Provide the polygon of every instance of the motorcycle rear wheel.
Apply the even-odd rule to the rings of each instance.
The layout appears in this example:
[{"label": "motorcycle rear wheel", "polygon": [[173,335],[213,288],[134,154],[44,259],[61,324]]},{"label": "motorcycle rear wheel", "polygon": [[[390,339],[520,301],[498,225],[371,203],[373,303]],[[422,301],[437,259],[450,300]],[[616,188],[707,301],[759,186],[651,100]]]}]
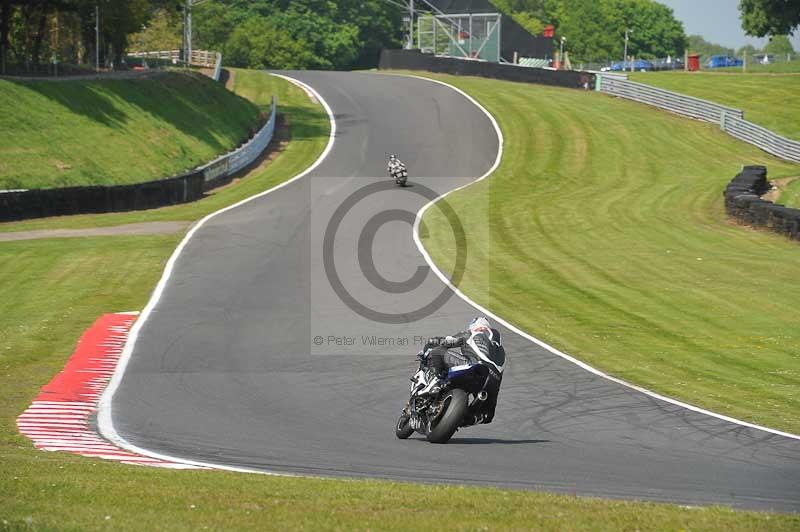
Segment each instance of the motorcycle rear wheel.
[{"label": "motorcycle rear wheel", "polygon": [[458,428],[466,414],[468,409],[468,404],[467,395],[462,389],[453,389],[445,395],[442,400],[445,411],[440,416],[437,423],[430,429],[427,435],[427,440],[432,443],[447,443],[451,438]]}]

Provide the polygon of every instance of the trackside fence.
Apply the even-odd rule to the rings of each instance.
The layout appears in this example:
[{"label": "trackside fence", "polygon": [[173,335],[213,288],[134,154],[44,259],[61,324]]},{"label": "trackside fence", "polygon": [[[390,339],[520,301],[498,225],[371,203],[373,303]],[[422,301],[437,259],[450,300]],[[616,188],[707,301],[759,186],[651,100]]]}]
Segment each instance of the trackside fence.
[{"label": "trackside fence", "polygon": [[[216,82],[220,80],[222,68],[222,54],[218,52],[199,50],[193,50],[188,64],[207,68],[214,67],[212,77]],[[166,50],[164,51],[140,51],[129,53],[128,56],[144,59],[146,61],[147,59],[176,64],[183,62],[183,54],[181,50]]]},{"label": "trackside fence", "polygon": [[276,120],[277,104],[273,95],[270,115],[266,123],[252,138],[235,150],[218,158],[205,165],[198,168],[204,175],[204,189],[208,190],[229,182],[233,174],[246,167],[256,160],[263,152],[274,136]]},{"label": "trackside fence", "polygon": [[[175,63],[179,63],[183,62],[183,52],[180,50],[163,50],[161,51],[142,51],[130,52],[126,55],[139,58],[165,61]],[[220,55],[216,52],[203,50],[192,50],[188,63],[192,65],[211,68],[210,67],[214,66]]]},{"label": "trackside fence", "polygon": [[744,120],[744,111],[705,100],[677,93],[609,75],[596,74],[596,90],[608,94],[661,108],[677,114],[704,121],[719,124],[722,130],[736,138],[754,145],[765,151],[783,159],[794,162],[800,162],[800,142],[783,137],[765,128]]}]

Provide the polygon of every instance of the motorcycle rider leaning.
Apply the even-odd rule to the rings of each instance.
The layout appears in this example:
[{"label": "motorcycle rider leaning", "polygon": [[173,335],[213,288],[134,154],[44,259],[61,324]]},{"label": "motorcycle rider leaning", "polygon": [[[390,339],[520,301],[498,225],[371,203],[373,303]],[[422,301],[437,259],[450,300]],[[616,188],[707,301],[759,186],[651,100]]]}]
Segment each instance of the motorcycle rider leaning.
[{"label": "motorcycle rider leaning", "polygon": [[402,175],[402,172],[406,171],[406,166],[395,154],[391,154],[388,161],[387,170],[390,176],[395,179]]},{"label": "motorcycle rider leaning", "polygon": [[445,337],[429,338],[421,355],[428,370],[426,377],[429,384],[419,393],[438,393],[441,388],[441,379],[448,369],[459,365],[480,363],[489,369],[489,382],[486,387],[488,397],[480,411],[476,413],[473,424],[483,423],[487,424],[491,422],[494,416],[505,362],[505,351],[502,345],[499,330],[491,328],[489,321],[484,317],[477,317],[470,322],[467,330]]}]

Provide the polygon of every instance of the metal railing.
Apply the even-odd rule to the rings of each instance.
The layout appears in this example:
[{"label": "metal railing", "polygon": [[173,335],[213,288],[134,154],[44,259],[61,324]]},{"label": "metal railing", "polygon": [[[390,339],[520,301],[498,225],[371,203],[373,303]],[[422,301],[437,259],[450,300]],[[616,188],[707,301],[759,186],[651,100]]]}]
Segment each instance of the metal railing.
[{"label": "metal railing", "polygon": [[657,88],[649,85],[600,74],[596,77],[598,91],[662,108],[678,114],[705,121],[720,123],[723,113],[741,118],[744,113],[740,110],[692,97]]},{"label": "metal railing", "polygon": [[744,114],[742,110],[729,107],[705,100],[677,93],[613,76],[609,76],[604,73],[596,75],[596,90],[608,94],[661,108],[680,115],[708,122],[719,124],[722,130],[736,138],[754,145],[780,158],[794,162],[800,162],[800,142],[783,137],[763,127],[744,120]]},{"label": "metal railing", "polygon": [[795,162],[800,162],[800,142],[794,141],[781,136],[764,127],[757,125],[735,116],[728,116],[727,114],[722,118],[721,127],[723,131],[736,138],[754,145],[767,152],[784,159]]},{"label": "metal railing", "polygon": [[261,155],[274,136],[277,106],[277,100],[273,95],[269,119],[265,125],[251,138],[245,143],[236,149],[198,168],[203,171],[205,183],[217,182],[236,173],[236,172],[249,165]]},{"label": "metal railing", "polygon": [[[163,50],[161,51],[140,51],[128,53],[129,56],[147,59],[153,59],[170,61],[176,64],[183,61],[183,55],[181,50]],[[214,67],[221,55],[217,52],[201,50],[192,50],[189,64],[196,66],[209,67]]]}]

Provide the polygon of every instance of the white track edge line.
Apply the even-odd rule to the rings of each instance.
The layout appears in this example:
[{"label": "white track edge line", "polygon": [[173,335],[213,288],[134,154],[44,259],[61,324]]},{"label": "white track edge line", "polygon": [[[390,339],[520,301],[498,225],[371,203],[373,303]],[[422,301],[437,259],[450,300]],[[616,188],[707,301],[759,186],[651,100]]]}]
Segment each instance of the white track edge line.
[{"label": "white track edge line", "polygon": [[156,458],[165,461],[230,471],[285,476],[297,476],[289,473],[279,473],[185,459],[171,456],[139,447],[125,440],[116,430],[113,424],[112,409],[112,400],[120,384],[134,349],[139,332],[159,301],[173,270],[175,264],[182,251],[196,231],[210,219],[220,214],[233,209],[278,190],[304,177],[320,165],[332,149],[336,132],[336,124],[333,112],[327,102],[310,86],[296,79],[282,75],[271,73],[269,74],[288,81],[301,88],[308,94],[313,94],[322,105],[328,115],[330,123],[330,132],[328,142],[323,152],[312,165],[296,176],[273,187],[209,214],[204,217],[191,228],[170,257],[162,275],[150,299],[131,329],[115,371],[98,404],[97,424],[100,435],[121,448],[148,457]]},{"label": "white track edge line", "polygon": [[391,74],[424,80],[443,85],[461,94],[484,112],[494,126],[498,139],[498,155],[493,166],[482,176],[467,184],[449,191],[426,204],[418,211],[413,228],[413,237],[418,249],[430,267],[440,279],[444,283],[460,298],[484,314],[492,318],[514,332],[552,353],[572,363],[593,374],[665,402],[738,425],[762,431],[793,439],[800,440],[800,435],[785,432],[744,421],[695,406],[657,393],[605,373],[551,346],[517,327],[475,302],[459,290],[438,268],[422,244],[419,235],[419,226],[422,218],[427,209],[450,194],[463,189],[483,180],[493,173],[501,162],[504,146],[504,138],[497,122],[490,112],[476,100],[461,89],[442,81],[421,76],[402,74]]}]

